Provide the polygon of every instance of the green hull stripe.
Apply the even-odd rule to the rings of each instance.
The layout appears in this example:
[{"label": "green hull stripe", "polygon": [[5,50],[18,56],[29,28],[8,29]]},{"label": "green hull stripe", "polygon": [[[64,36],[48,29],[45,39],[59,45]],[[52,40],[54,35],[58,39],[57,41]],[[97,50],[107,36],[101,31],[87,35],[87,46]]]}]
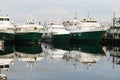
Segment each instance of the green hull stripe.
[{"label": "green hull stripe", "polygon": [[19,33],[15,34],[15,40],[26,41],[33,41],[40,40],[42,36],[42,33]]},{"label": "green hull stripe", "polygon": [[0,40],[11,41],[15,40],[14,39],[14,34],[10,33],[0,33]]},{"label": "green hull stripe", "polygon": [[86,40],[95,40],[100,41],[105,32],[106,31],[95,31],[93,32],[89,32],[75,33],[71,33],[71,39],[75,39]]},{"label": "green hull stripe", "polygon": [[69,34],[65,34],[63,35],[53,35],[52,39],[53,41],[53,43],[60,43],[58,42],[63,43],[61,42],[66,43],[64,42],[68,43],[70,39],[70,35]]}]

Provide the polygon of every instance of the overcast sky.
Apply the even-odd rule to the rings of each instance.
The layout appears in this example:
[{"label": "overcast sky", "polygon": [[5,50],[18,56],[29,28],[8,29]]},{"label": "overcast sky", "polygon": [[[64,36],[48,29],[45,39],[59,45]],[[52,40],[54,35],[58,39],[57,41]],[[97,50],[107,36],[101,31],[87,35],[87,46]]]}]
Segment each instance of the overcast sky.
[{"label": "overcast sky", "polygon": [[115,11],[117,16],[120,16],[120,0],[0,0],[0,6],[1,12],[6,14],[10,16],[14,21],[15,22],[21,22],[19,23],[26,21],[26,17],[30,16],[36,19],[37,20],[43,21],[48,20],[55,20],[70,19],[74,17],[75,16],[75,12],[77,12],[78,19],[79,18],[83,18],[88,16],[88,12],[89,13],[91,17],[96,18],[102,21],[107,21],[111,19],[112,17],[113,12]]}]

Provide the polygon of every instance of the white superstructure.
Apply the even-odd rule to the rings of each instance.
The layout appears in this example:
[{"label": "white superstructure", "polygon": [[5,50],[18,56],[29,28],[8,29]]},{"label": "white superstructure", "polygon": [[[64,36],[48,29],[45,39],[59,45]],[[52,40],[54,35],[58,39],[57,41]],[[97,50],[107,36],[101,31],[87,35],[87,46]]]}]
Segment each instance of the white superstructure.
[{"label": "white superstructure", "polygon": [[70,34],[70,32],[66,30],[64,26],[61,24],[49,23],[51,24],[48,24],[45,28],[45,33],[51,33],[53,35],[59,35],[66,34]]},{"label": "white superstructure", "polygon": [[14,29],[15,27],[12,22],[11,20],[10,22],[10,18],[7,16],[2,16],[1,14],[0,19],[0,33],[14,33]]},{"label": "white superstructure", "polygon": [[41,25],[34,24],[36,23],[33,21],[28,21],[26,24],[20,25],[16,27],[16,33],[25,33],[34,32],[39,33],[43,33],[43,26]]},{"label": "white superstructure", "polygon": [[63,23],[65,25],[66,29],[70,31],[71,33],[78,32],[88,32],[97,31],[104,30],[100,25],[100,23],[98,21],[91,18],[87,18],[82,20],[77,20],[77,18],[75,18],[72,22],[68,21]]}]

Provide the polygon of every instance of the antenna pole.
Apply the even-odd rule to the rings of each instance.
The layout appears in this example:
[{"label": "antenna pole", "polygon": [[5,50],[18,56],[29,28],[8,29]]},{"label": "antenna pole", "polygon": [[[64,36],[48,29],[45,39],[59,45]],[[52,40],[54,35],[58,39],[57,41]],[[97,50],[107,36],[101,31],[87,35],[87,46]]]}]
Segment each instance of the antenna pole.
[{"label": "antenna pole", "polygon": [[88,13],[88,19],[90,16],[89,11]]},{"label": "antenna pole", "polygon": [[77,19],[77,12],[75,12],[75,19]]},{"label": "antenna pole", "polygon": [[115,19],[116,21],[115,15],[115,11],[113,14],[113,27],[115,27]]}]

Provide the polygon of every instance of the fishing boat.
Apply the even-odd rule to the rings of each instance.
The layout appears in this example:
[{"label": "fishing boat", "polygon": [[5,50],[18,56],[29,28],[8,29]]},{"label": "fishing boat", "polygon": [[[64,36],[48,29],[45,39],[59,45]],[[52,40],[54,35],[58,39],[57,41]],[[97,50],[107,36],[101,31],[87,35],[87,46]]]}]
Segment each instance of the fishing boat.
[{"label": "fishing boat", "polygon": [[[53,23],[53,22],[45,26],[45,32],[44,30],[43,40],[47,42],[48,40],[51,41],[53,43],[69,43],[70,37],[70,32],[66,30],[64,26],[63,25],[58,23]],[[50,39],[51,40],[49,40],[49,39]]]},{"label": "fishing boat", "polygon": [[113,15],[112,24],[109,25],[109,27],[104,36],[102,39],[101,43],[103,44],[101,45],[112,45],[119,46],[120,38],[120,17],[116,17],[115,14],[115,12]]},{"label": "fishing boat", "polygon": [[105,34],[104,38],[113,39],[119,39],[120,37],[120,17],[117,18],[115,15],[115,12],[113,15],[113,19],[112,24],[108,29],[106,32],[106,36]]},{"label": "fishing boat", "polygon": [[67,30],[70,31],[71,36],[70,39],[71,42],[93,42],[97,43],[95,42],[99,43],[102,37],[106,31],[105,29],[101,27],[97,20],[93,19],[88,17],[89,18],[86,18],[80,21],[81,20],[77,20],[77,18],[74,18],[74,21],[71,22],[69,21],[63,23]]},{"label": "fishing boat", "polygon": [[43,33],[43,26],[41,25],[35,24],[34,20],[28,20],[27,23],[16,27],[16,29],[15,34],[16,32],[15,37],[15,43],[28,43],[32,44],[37,43],[40,41]]},{"label": "fishing boat", "polygon": [[14,40],[14,29],[15,27],[10,19],[11,18],[7,16],[3,16],[1,13],[0,18],[0,40],[6,41],[7,43],[7,41],[10,42]]}]

